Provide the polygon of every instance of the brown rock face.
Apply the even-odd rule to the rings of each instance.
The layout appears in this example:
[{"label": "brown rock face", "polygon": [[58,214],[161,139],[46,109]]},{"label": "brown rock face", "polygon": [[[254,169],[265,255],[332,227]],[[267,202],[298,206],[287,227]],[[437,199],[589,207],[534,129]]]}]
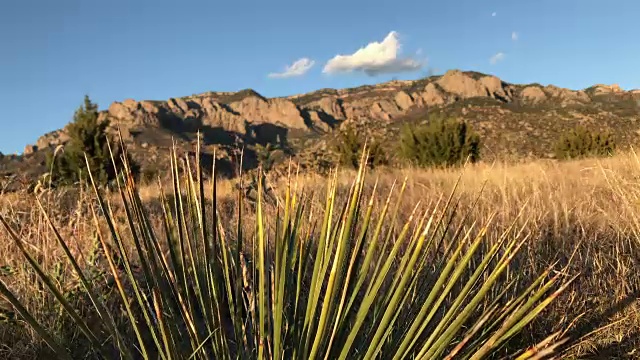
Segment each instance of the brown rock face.
[{"label": "brown rock face", "polygon": [[445,98],[443,93],[432,83],[428,83],[425,87],[424,91],[420,94],[420,98],[421,98],[424,105],[429,106],[440,105],[445,103]]},{"label": "brown rock face", "polygon": [[540,87],[534,86],[529,86],[524,88],[521,93],[521,97],[526,101],[536,104],[546,100],[547,97],[544,91]]},{"label": "brown rock face", "polygon": [[138,126],[155,127],[160,127],[162,119],[157,116],[155,116],[158,111],[152,112],[148,111],[153,109],[153,105],[149,102],[145,101],[140,103],[132,99],[128,99],[122,102],[116,102],[112,103],[103,117],[107,117],[111,120],[114,127],[118,125],[125,128],[129,128]]},{"label": "brown rock face", "polygon": [[200,98],[193,101],[200,107],[201,114],[200,115],[202,124],[214,128],[220,128],[239,133],[244,133],[245,129],[244,123],[245,119],[239,114],[233,111],[229,107],[215,101],[210,98]]},{"label": "brown rock face", "polygon": [[[112,103],[107,110],[100,114],[100,120],[110,120],[112,130],[120,129],[126,141],[132,141],[135,133],[142,129],[164,129],[179,133],[207,129],[244,135],[256,125],[268,124],[287,129],[295,130],[327,132],[343,121],[377,120],[390,121],[400,118],[411,109],[442,105],[459,98],[490,96],[506,101],[510,100],[512,96],[509,89],[496,77],[486,76],[477,80],[468,74],[458,71],[450,71],[436,83],[428,81],[416,89],[416,81],[393,81],[383,84],[340,90],[324,89],[314,93],[284,98],[266,99],[251,89],[237,92],[210,92],[183,98],[171,98],[166,101],[138,101],[131,99]],[[59,145],[67,141],[65,131],[61,130],[42,137],[34,147],[26,150],[29,152]]]},{"label": "brown rock face", "polygon": [[489,96],[494,98],[498,98],[504,101],[511,101],[511,94],[505,88],[501,80],[494,76],[484,76],[477,80],[471,76],[458,70],[450,70],[446,74],[436,82],[447,92],[457,95],[462,98],[482,97]]},{"label": "brown rock face", "polygon": [[304,105],[306,109],[321,111],[336,120],[345,120],[346,118],[345,112],[341,104],[341,100],[336,96],[327,96],[317,100]]},{"label": "brown rock face", "polygon": [[484,76],[479,80],[481,84],[490,96],[494,98],[498,98],[508,102],[512,100],[511,97],[512,96],[510,88],[505,88],[502,81],[498,77],[492,76]]},{"label": "brown rock face", "polygon": [[591,99],[586,92],[582,91],[574,91],[569,89],[557,87],[558,86],[549,85],[544,88],[545,91],[550,97],[555,98],[560,101],[561,105],[565,106],[574,104],[587,103],[591,102]]},{"label": "brown rock face", "polygon": [[167,104],[172,112],[177,113],[185,113],[189,111],[189,107],[187,103],[182,99],[178,98],[179,99],[170,98],[167,102]]},{"label": "brown rock face", "polygon": [[280,124],[293,129],[306,129],[307,126],[301,113],[294,103],[287,99],[277,98],[266,100],[256,96],[250,96],[239,101],[229,104],[230,108],[252,123],[269,123]]},{"label": "brown rock face", "polygon": [[480,81],[478,81],[458,70],[452,70],[445,73],[445,75],[440,79],[437,82],[445,91],[459,96],[463,98],[486,96],[488,95],[486,90]]},{"label": "brown rock face", "polygon": [[146,112],[152,114],[157,114],[159,110],[158,106],[156,106],[153,102],[147,101],[141,101],[140,104],[141,108]]},{"label": "brown rock face", "polygon": [[[32,154],[38,150],[37,146],[33,145],[27,145],[24,150],[24,154],[27,155]],[[1,152],[0,155],[1,157]]]},{"label": "brown rock face", "polygon": [[[542,87],[534,86],[521,87],[505,83],[497,77],[478,73],[450,70],[442,76],[410,81],[391,81],[386,83],[339,90],[329,89],[283,98],[266,98],[251,89],[237,92],[209,92],[182,98],[171,98],[166,101],[138,101],[131,99],[113,103],[108,109],[100,114],[100,120],[110,119],[112,129],[120,128],[127,141],[136,141],[133,135],[145,132],[143,142],[151,141],[148,134],[155,131],[170,139],[174,133],[185,134],[199,130],[213,134],[220,134],[226,139],[236,139],[249,133],[254,136],[257,128],[281,131],[286,135],[288,130],[328,132],[345,122],[388,121],[396,121],[418,109],[437,106],[446,106],[457,101],[477,97],[494,98],[501,102],[520,100],[527,104],[547,102],[564,106],[571,104],[586,104],[592,101],[586,91],[577,91],[551,86]],[[45,135],[33,146],[26,148],[25,153],[60,145],[69,139],[63,129]],[[626,93],[616,85],[595,85],[594,94]],[[261,126],[267,124],[274,126]]]},{"label": "brown rock face", "polygon": [[114,102],[107,111],[108,117],[121,126],[125,124],[129,127],[163,127],[173,131],[194,130],[201,126],[217,127],[227,131],[245,133],[245,122],[256,124],[266,123],[281,124],[286,127],[298,129],[303,129],[307,127],[299,109],[290,101],[286,99],[265,99],[261,97],[250,95],[228,104],[218,103],[219,94],[212,92],[210,96],[201,96],[183,99],[179,98],[171,98],[165,102],[158,102],[126,100],[122,102]]},{"label": "brown rock face", "polygon": [[410,95],[403,91],[401,91],[397,93],[395,97],[395,101],[398,107],[403,111],[409,109],[412,105],[413,107],[414,103],[413,99]]},{"label": "brown rock face", "polygon": [[36,145],[36,149],[45,149],[51,147],[55,147],[59,145],[63,144],[67,142],[69,138],[64,129],[58,130],[50,132],[42,136],[37,140]]},{"label": "brown rock face", "polygon": [[321,116],[319,112],[315,110],[309,110],[307,112],[309,119],[313,125],[314,129],[325,133],[330,132],[332,129],[331,125],[324,121]]},{"label": "brown rock face", "polygon": [[618,84],[607,85],[599,84],[595,85],[594,94],[598,95],[601,94],[621,93],[624,92],[620,87]]},{"label": "brown rock face", "polygon": [[373,103],[370,109],[370,117],[376,119],[382,119],[388,121],[392,120],[397,115],[401,114],[402,110],[396,104],[396,103],[390,100],[383,100]]}]

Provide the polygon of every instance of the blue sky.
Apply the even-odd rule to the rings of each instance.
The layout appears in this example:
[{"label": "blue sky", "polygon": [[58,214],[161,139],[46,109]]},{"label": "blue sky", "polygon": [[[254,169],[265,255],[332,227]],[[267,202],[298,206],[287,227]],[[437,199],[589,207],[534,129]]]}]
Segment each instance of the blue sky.
[{"label": "blue sky", "polygon": [[[492,73],[509,82],[520,83],[536,82],[572,88],[583,88],[596,83],[618,83],[625,89],[640,88],[640,49],[638,45],[640,0],[455,0],[444,1],[410,0],[381,1],[327,0],[311,2],[284,0],[205,1],[65,0],[18,0],[3,3],[0,18],[0,150],[5,153],[21,152],[26,144],[33,143],[41,134],[65,126],[86,93],[104,109],[112,102],[128,98],[160,100],[212,90],[229,91],[252,88],[267,96],[289,95],[329,87],[340,88],[389,80],[420,78],[434,70],[439,73],[454,68]],[[378,43],[352,57],[360,49],[374,42]],[[281,74],[297,61],[288,74]]]}]

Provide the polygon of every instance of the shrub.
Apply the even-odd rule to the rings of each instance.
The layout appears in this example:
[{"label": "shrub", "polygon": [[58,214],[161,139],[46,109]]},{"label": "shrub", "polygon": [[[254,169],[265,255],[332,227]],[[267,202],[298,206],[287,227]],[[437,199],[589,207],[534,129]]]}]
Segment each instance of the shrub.
[{"label": "shrub", "polygon": [[[58,184],[70,184],[77,183],[82,178],[87,179],[87,162],[94,178],[99,184],[106,184],[117,177],[117,169],[122,165],[121,158],[123,153],[117,143],[111,139],[107,132],[109,120],[98,121],[98,106],[91,101],[86,95],[83,104],[75,112],[73,120],[67,127],[67,132],[69,139],[61,151],[56,151],[47,155],[47,168],[51,170],[52,182]],[[113,162],[109,148],[109,144],[113,153]]]},{"label": "shrub", "polygon": [[160,170],[156,164],[150,164],[142,168],[140,179],[145,184],[153,183],[158,180],[157,179],[160,174]]},{"label": "shrub", "polygon": [[560,137],[555,146],[555,154],[557,159],[573,159],[587,157],[594,157],[611,156],[615,151],[615,142],[612,134],[607,131],[602,132],[590,130],[582,126],[578,126]]},{"label": "shrub", "polygon": [[[486,237],[487,226],[475,230],[457,222],[453,197],[432,208],[416,209],[405,223],[396,216],[406,185],[398,187],[399,195],[381,199],[375,194],[365,194],[365,167],[362,163],[343,204],[338,202],[336,182],[329,180],[324,213],[318,219],[306,190],[290,184],[274,218],[266,218],[260,194],[253,214],[244,215],[241,194],[237,209],[237,222],[224,222],[218,211],[215,180],[212,185],[213,210],[205,205],[202,171],[182,173],[183,181],[175,181],[180,173],[173,163],[173,203],[163,199],[163,231],[155,233],[133,180],[122,183],[122,202],[128,216],[128,226],[121,226],[94,183],[95,196],[104,225],[96,223],[97,238],[107,261],[118,292],[109,289],[99,292],[69,248],[69,242],[53,231],[92,308],[77,312],[50,276],[42,271],[36,256],[0,214],[0,222],[46,289],[56,297],[95,353],[75,355],[75,359],[91,357],[135,359],[229,359],[410,358],[433,359],[448,358],[485,359],[500,349],[501,358],[506,355],[505,343],[521,331],[560,294],[567,283],[563,269],[548,268],[528,287],[516,288],[508,275],[512,260],[522,246],[527,235],[514,229]],[[43,327],[0,278],[0,294],[12,305],[16,313],[42,337],[60,359],[73,358],[51,330]],[[538,358],[557,350],[557,333],[526,352],[517,350],[518,359]],[[120,299],[120,309],[108,310],[104,301]],[[245,234],[247,220],[256,232]],[[128,238],[136,247],[125,246]],[[122,313],[127,321],[114,317]],[[54,231],[56,226],[45,216]]]},{"label": "shrub", "polygon": [[464,163],[468,158],[470,162],[476,162],[479,158],[480,138],[465,121],[436,119],[425,125],[405,125],[401,131],[400,140],[400,153],[407,160],[413,164],[421,167],[436,166],[452,166]]},{"label": "shrub", "polygon": [[280,148],[280,145],[272,143],[267,143],[266,145],[258,144],[255,145],[254,150],[257,160],[263,171],[268,172],[272,169],[273,165],[283,160],[285,155],[285,151]]},{"label": "shrub", "polygon": [[360,165],[360,161],[362,158],[362,151],[366,141],[369,154],[367,160],[367,165],[371,168],[381,165],[387,164],[388,160],[383,150],[381,142],[371,137],[366,138],[366,131],[357,128],[353,125],[347,125],[339,131],[337,136],[335,148],[340,158],[340,163],[346,166],[352,167],[356,170]]}]

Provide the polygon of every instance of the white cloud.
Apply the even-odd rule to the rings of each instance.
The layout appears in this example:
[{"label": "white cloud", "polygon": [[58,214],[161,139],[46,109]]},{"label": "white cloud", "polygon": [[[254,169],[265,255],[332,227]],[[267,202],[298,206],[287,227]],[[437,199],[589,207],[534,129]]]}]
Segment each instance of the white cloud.
[{"label": "white cloud", "polygon": [[513,31],[511,35],[511,39],[514,41],[517,41],[519,38],[519,34],[517,32]]},{"label": "white cloud", "polygon": [[301,58],[296,60],[292,65],[286,66],[284,71],[279,73],[272,73],[268,74],[268,77],[273,78],[286,78],[304,75],[304,74],[314,66],[315,61],[308,58]]},{"label": "white cloud", "polygon": [[496,17],[497,16],[497,12],[493,12],[491,15],[492,17]]},{"label": "white cloud", "polygon": [[371,76],[387,73],[394,73],[419,70],[424,64],[424,61],[419,61],[410,57],[400,58],[399,54],[401,46],[397,32],[391,31],[382,42],[372,42],[349,55],[337,55],[326,63],[323,72],[331,74],[336,73],[342,73],[356,71],[361,71]]},{"label": "white cloud", "polygon": [[491,64],[495,64],[505,59],[505,54],[501,52],[498,52],[489,59],[491,60],[489,60]]}]

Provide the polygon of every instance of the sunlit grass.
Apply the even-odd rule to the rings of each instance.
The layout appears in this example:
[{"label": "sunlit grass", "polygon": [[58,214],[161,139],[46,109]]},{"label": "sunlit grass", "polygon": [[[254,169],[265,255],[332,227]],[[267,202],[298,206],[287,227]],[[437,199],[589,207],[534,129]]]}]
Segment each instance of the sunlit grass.
[{"label": "sunlit grass", "polygon": [[[131,175],[118,185],[120,212],[116,214],[112,201],[94,184],[95,207],[90,207],[97,242],[104,254],[115,291],[107,292],[87,274],[86,267],[39,202],[46,223],[90,305],[81,314],[4,216],[0,221],[21,254],[88,344],[87,353],[104,357],[180,359],[239,358],[399,358],[486,358],[527,327],[572,281],[566,273],[553,264],[533,278],[527,286],[518,286],[510,274],[511,262],[531,239],[524,224],[513,221],[497,233],[492,227],[493,215],[481,223],[467,223],[473,207],[460,212],[457,194],[414,202],[413,209],[404,220],[399,217],[408,182],[393,184],[386,195],[375,187],[366,192],[367,171],[363,165],[354,175],[350,187],[340,196],[338,171],[331,174],[324,189],[324,209],[312,206],[319,193],[290,177],[275,204],[266,204],[260,187],[256,204],[246,213],[240,191],[234,224],[220,217],[216,181],[206,188],[200,164],[181,169],[174,151],[169,193],[162,192],[161,226],[154,226]],[[0,290],[7,301],[60,358],[74,358],[55,333],[37,318],[1,278]],[[565,341],[559,332],[551,333],[533,350],[508,348],[508,352],[523,359],[553,353]]]},{"label": "sunlit grass", "polygon": [[[580,276],[525,329],[506,343],[499,356],[543,340],[548,333],[566,329],[572,345],[565,344],[561,358],[637,358],[640,345],[640,307],[637,300],[640,287],[640,267],[637,236],[640,201],[640,167],[634,153],[624,153],[608,159],[590,159],[566,162],[538,161],[516,164],[476,164],[463,170],[377,169],[366,174],[363,189],[366,200],[370,198],[377,183],[372,218],[378,218],[390,193],[393,206],[398,206],[397,222],[404,224],[420,200],[420,211],[433,209],[438,199],[445,200],[457,182],[455,202],[458,206],[455,224],[464,226],[466,231],[474,222],[476,231],[488,224],[487,243],[494,243],[508,227],[520,230],[528,237],[504,275],[515,283],[508,296],[524,289],[552,264],[559,261],[555,268]],[[105,295],[104,301],[119,328],[131,340],[135,339],[99,240],[96,233],[91,208],[98,210],[101,229],[108,235],[108,227],[96,205],[94,192],[71,188],[45,192],[39,196],[47,213],[98,292]],[[69,300],[96,330],[102,325],[71,266],[32,194],[12,193],[0,196],[0,211],[47,274],[51,275]],[[7,232],[0,228],[0,277],[33,315],[77,359],[89,352],[87,341],[43,284],[31,269]],[[41,339],[0,295],[0,357],[13,359],[52,358],[51,352]],[[251,267],[256,218],[254,201],[239,200],[234,180],[218,180],[217,187],[218,220],[230,243],[234,244],[237,231],[238,206],[242,206],[245,262]],[[308,173],[303,173],[290,179],[267,177],[283,205],[287,188],[290,182],[294,193],[314,191],[306,199],[306,214],[323,215],[329,183],[326,177]],[[151,224],[167,257],[160,186],[156,184],[141,184],[137,188]],[[109,203],[119,230],[128,235],[127,222],[119,192],[103,192],[104,200]],[[342,170],[334,175],[337,188],[336,203],[345,204],[356,171]],[[272,232],[279,207],[268,196],[263,199],[263,214],[266,228]],[[125,236],[124,249],[132,255],[133,273],[141,274],[134,244]],[[212,214],[211,183],[207,179],[204,183],[207,214]],[[164,191],[173,208],[173,190],[169,172]],[[406,187],[400,200],[400,181],[406,178]],[[123,263],[115,255],[115,261],[124,275]],[[268,243],[273,252],[273,237],[269,236]],[[137,312],[135,301],[131,307]]]}]

